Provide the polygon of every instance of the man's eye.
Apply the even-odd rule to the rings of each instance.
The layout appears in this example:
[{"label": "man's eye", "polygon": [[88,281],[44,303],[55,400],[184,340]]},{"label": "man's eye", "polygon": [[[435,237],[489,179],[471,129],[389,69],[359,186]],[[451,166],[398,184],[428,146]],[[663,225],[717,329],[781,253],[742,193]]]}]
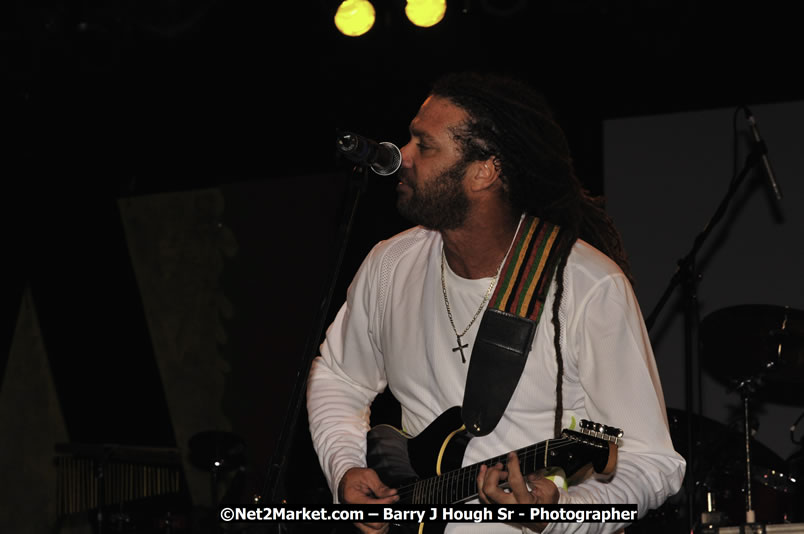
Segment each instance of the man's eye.
[{"label": "man's eye", "polygon": [[422,143],[417,143],[417,145],[421,152],[422,151],[427,150],[430,148],[429,146]]}]

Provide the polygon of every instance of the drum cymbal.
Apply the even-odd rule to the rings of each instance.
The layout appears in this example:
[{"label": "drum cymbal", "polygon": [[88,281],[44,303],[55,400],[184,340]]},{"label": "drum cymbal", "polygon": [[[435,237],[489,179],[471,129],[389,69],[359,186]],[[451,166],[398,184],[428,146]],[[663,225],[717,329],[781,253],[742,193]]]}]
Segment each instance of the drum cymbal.
[{"label": "drum cymbal", "polygon": [[760,398],[781,403],[799,405],[804,403],[804,320],[804,312],[788,307],[765,305],[741,305],[718,310],[710,314],[701,322],[699,335],[702,360],[705,369],[718,380],[733,386],[751,378],[757,386],[756,395]]}]

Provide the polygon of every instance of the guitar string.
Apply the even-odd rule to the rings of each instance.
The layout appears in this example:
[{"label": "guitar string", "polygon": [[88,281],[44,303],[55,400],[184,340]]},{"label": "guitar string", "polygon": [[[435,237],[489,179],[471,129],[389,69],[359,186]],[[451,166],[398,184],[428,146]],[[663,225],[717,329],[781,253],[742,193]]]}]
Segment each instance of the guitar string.
[{"label": "guitar string", "polygon": [[[429,502],[441,503],[443,501],[447,503],[451,503],[472,498],[477,494],[471,491],[471,485],[467,486],[467,484],[475,480],[479,469],[479,466],[472,466],[465,471],[457,475],[450,473],[437,477],[432,477],[411,486],[414,491],[418,489],[422,497],[429,496],[427,500]],[[412,492],[403,490],[400,494],[401,499],[405,498]],[[469,492],[464,488],[469,487]],[[456,494],[460,494],[460,498]]]},{"label": "guitar string", "polygon": [[[418,490],[425,495],[439,490],[439,484],[442,490],[447,481],[462,483],[476,479],[479,469],[481,465],[491,466],[500,463],[507,465],[507,455],[501,455],[472,465],[464,467],[406,485],[399,488],[397,493],[401,499],[412,495]],[[516,450],[521,463],[526,465],[531,460],[544,455],[544,443]],[[576,438],[557,438],[553,440],[549,440],[550,444],[549,450],[555,450],[574,445],[580,441]],[[606,441],[603,437],[588,436]],[[473,493],[466,498],[470,498],[477,493]],[[587,444],[594,447],[600,445]]]},{"label": "guitar string", "polygon": [[[501,455],[476,464],[457,469],[441,475],[432,477],[398,488],[398,493],[402,499],[419,490],[419,493],[429,494],[435,491],[443,493],[445,486],[450,485],[454,486],[455,482],[462,484],[475,479],[480,466],[485,464],[489,466],[499,463],[507,464],[507,455]],[[544,454],[544,443],[527,447],[516,451],[523,464],[527,464],[531,460]],[[550,450],[560,449],[566,446],[573,445],[579,442],[578,438],[557,438],[551,441]],[[608,441],[603,436],[587,436],[597,439]],[[587,445],[600,447],[601,443],[597,445],[589,443]],[[474,494],[470,494],[467,498],[471,498]],[[454,488],[449,491],[454,492]]]},{"label": "guitar string", "polygon": [[[456,483],[462,486],[465,482],[474,480],[481,465],[493,465],[499,462],[506,463],[506,456],[500,456],[491,459],[446,473],[442,475],[422,480],[408,486],[403,486],[400,498],[407,496],[411,490],[422,489],[422,493],[429,494],[435,491],[438,496],[442,496],[447,489],[453,496],[446,502],[451,503],[456,501],[454,494],[457,489],[455,487]],[[520,457],[523,464],[527,464],[529,460],[544,455],[544,444],[539,447],[528,447],[517,452]],[[568,438],[559,438],[551,441],[562,441],[562,443],[554,444],[550,449],[559,449],[574,443]],[[461,500],[472,498],[477,493],[471,493]]]},{"label": "guitar string", "polygon": [[[442,496],[448,488],[450,494],[454,494],[456,484],[462,487],[466,482],[475,480],[478,472],[480,464],[462,468],[460,473],[450,472],[444,474],[440,476],[432,477],[403,488],[400,494],[400,499],[406,496],[410,493],[410,489],[422,489],[421,493]],[[523,453],[523,460],[527,461],[532,453]],[[487,461],[486,465],[493,465],[498,462]],[[470,498],[474,495],[470,493],[466,498]],[[452,503],[457,499],[453,498]],[[420,488],[423,484],[424,488]]]}]

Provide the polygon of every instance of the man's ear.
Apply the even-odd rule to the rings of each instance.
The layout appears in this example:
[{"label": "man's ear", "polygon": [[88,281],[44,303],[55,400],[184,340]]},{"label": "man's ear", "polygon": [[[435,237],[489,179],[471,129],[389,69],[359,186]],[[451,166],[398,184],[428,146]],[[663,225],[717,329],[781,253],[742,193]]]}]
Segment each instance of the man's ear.
[{"label": "man's ear", "polygon": [[504,187],[501,177],[501,166],[499,160],[496,156],[492,156],[484,160],[474,162],[473,171],[470,180],[470,187],[472,191],[478,192],[483,190],[492,189],[496,187]]}]

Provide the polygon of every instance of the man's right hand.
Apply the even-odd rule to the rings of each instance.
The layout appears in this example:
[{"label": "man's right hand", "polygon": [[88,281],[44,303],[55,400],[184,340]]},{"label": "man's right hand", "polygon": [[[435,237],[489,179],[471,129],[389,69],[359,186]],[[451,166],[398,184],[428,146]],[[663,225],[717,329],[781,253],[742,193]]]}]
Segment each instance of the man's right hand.
[{"label": "man's right hand", "polygon": [[[396,490],[385,485],[373,469],[365,468],[351,468],[343,476],[338,487],[338,501],[345,504],[390,504],[399,500]],[[354,523],[361,532],[368,534],[382,534],[388,531],[389,523]]]}]

